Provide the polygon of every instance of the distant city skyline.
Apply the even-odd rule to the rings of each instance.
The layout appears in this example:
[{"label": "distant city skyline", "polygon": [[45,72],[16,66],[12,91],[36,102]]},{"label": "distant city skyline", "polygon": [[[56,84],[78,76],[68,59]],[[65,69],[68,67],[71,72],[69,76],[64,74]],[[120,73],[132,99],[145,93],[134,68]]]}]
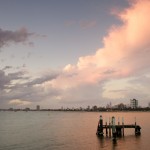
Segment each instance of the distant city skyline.
[{"label": "distant city skyline", "polygon": [[126,110],[124,111],[129,110],[137,110],[141,111],[144,110],[142,111],[146,110],[149,111],[150,105],[150,103],[148,103],[148,105],[144,107],[138,105],[139,101],[136,99],[131,99],[130,98],[129,103],[123,104],[125,103],[119,103],[114,105],[110,102],[111,103],[106,104],[106,106],[94,105],[89,106],[89,105],[85,107],[80,106],[78,107],[65,107],[61,106],[61,108],[50,108],[52,107],[46,108],[41,108],[40,105],[36,105],[35,108],[26,107],[22,107],[18,108],[20,107],[15,108],[17,107],[4,108],[6,109],[0,108],[0,111],[7,111],[5,110],[12,111],[31,111],[29,110],[34,111],[49,111],[54,110],[54,111],[60,110],[64,110],[68,111],[66,110],[74,111],[72,110],[79,111],[83,111],[81,110],[89,111],[93,111],[100,110],[98,111],[118,110],[119,111]]},{"label": "distant city skyline", "polygon": [[100,106],[105,106],[111,101],[113,105],[120,103],[128,103],[129,99],[139,99],[139,106],[147,106],[150,101],[150,96],[149,92],[150,86],[150,69],[149,65],[150,51],[150,19],[149,15],[150,11],[150,1],[148,0],[96,0],[62,0],[42,0],[15,0],[11,1],[1,0],[0,11],[1,24],[0,25],[0,108],[9,108],[13,107],[18,108],[34,108],[38,105],[44,108],[79,107],[83,107],[95,105]]}]

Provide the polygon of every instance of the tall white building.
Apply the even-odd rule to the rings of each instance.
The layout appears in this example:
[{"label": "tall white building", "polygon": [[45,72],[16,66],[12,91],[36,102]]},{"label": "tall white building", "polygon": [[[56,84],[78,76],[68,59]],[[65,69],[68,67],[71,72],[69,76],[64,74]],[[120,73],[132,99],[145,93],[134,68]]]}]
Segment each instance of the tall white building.
[{"label": "tall white building", "polygon": [[130,99],[130,104],[131,108],[135,109],[136,108],[138,107],[138,100],[134,99]]}]

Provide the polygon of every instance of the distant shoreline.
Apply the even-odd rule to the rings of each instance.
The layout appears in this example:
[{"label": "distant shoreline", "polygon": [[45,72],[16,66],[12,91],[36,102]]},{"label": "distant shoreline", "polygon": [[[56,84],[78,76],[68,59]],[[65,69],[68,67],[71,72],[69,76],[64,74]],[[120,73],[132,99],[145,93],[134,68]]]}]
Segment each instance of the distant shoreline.
[{"label": "distant shoreline", "polygon": [[16,112],[20,111],[25,112],[32,111],[37,112],[50,111],[54,111],[69,112],[150,112],[150,108],[138,108],[136,109],[120,109],[122,110],[118,109],[102,109],[94,110],[90,109],[92,110],[82,109],[42,109],[38,110],[34,109],[0,109],[0,111],[3,111]]}]

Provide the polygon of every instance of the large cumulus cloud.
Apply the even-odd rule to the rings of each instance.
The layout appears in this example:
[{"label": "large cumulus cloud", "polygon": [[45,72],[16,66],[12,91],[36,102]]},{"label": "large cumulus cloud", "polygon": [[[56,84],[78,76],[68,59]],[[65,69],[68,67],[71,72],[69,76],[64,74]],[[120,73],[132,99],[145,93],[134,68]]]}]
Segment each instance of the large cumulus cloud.
[{"label": "large cumulus cloud", "polygon": [[[64,89],[64,91],[71,92],[73,96],[73,92],[71,89],[78,87],[83,84],[91,84],[91,86],[99,84],[103,87],[106,82],[113,80],[118,80],[131,77],[137,77],[144,74],[145,75],[150,73],[149,63],[150,53],[150,19],[149,15],[150,11],[150,0],[137,0],[135,1],[130,1],[130,7],[129,7],[115,15],[122,21],[121,25],[113,25],[109,30],[107,35],[103,38],[103,42],[104,46],[96,51],[95,55],[91,55],[80,57],[76,65],[67,64],[64,68],[64,73],[55,80],[52,83],[54,87]],[[134,88],[134,85],[130,86],[131,92],[126,92],[124,85],[126,84],[122,84],[123,90],[118,90],[124,92],[124,98],[128,99],[132,95],[131,91],[135,91],[138,90]],[[102,99],[100,95],[97,99]],[[133,92],[134,94],[137,92]],[[84,99],[84,95],[82,98]]]}]

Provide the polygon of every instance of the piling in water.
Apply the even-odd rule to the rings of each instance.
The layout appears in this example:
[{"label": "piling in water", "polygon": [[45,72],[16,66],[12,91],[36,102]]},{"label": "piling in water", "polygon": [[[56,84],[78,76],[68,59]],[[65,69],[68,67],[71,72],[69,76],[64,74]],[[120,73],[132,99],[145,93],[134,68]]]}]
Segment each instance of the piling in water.
[{"label": "piling in water", "polygon": [[100,118],[97,129],[97,133],[96,134],[100,136],[103,136],[104,132],[103,134],[103,119],[101,115]]},{"label": "piling in water", "polygon": [[116,130],[115,121],[115,117],[113,115],[112,120],[112,138],[114,142],[116,139]]},{"label": "piling in water", "polygon": [[142,133],[140,131],[141,127],[137,126],[136,121],[136,116],[135,119],[135,135],[140,135]]},{"label": "piling in water", "polygon": [[110,116],[109,119],[109,137],[111,137],[111,125]]},{"label": "piling in water", "polygon": [[122,135],[124,138],[124,118],[122,116]]},{"label": "piling in water", "polygon": [[108,136],[108,132],[107,123],[107,118],[106,120],[106,136]]}]

